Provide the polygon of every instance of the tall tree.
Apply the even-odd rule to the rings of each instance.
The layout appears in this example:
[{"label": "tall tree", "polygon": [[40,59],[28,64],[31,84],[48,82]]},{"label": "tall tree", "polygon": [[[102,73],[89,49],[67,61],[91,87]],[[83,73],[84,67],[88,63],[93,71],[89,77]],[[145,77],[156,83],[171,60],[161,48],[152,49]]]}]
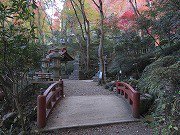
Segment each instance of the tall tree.
[{"label": "tall tree", "polygon": [[[86,14],[84,4],[85,4],[84,2],[86,1],[82,0],[76,0],[78,1],[73,0],[70,0],[71,4],[71,6],[72,6],[77,19],[80,27],[82,36],[84,40],[86,43],[86,68],[88,73],[89,69],[89,66],[90,58],[89,54],[90,50],[89,51],[90,43],[90,24]],[[78,15],[77,10],[80,11],[81,15],[83,19],[83,22],[81,22],[80,17]],[[85,34],[86,36],[83,35]]]},{"label": "tall tree", "polygon": [[102,84],[105,83],[105,74],[104,76],[105,71],[104,58],[103,51],[104,37],[104,28],[103,30],[104,22],[104,17],[103,8],[103,4],[102,0],[98,0],[98,2],[97,2],[94,0],[92,0],[94,4],[95,4],[98,9],[100,17],[100,42],[98,52],[99,59],[100,65],[100,72],[102,72],[102,77],[101,82]]},{"label": "tall tree", "polygon": [[[65,40],[66,43],[69,36],[72,37],[72,33],[74,37],[75,37],[76,41],[79,46],[78,47],[74,47],[78,50],[76,51],[80,50],[80,53],[82,57],[82,61],[81,61],[85,66],[86,68],[86,49],[83,43],[83,41],[84,41],[82,36],[84,36],[84,31],[81,21],[83,20],[78,20],[79,19],[80,19],[78,15],[78,19],[75,14],[76,11],[77,13],[76,14],[80,15],[79,14],[79,10],[74,10],[70,0],[69,0],[64,3],[63,9],[61,13],[62,20],[61,23],[61,31]],[[79,21],[81,22],[79,23],[78,21]],[[73,4],[75,7],[74,3]],[[78,26],[79,25],[79,28]]]}]

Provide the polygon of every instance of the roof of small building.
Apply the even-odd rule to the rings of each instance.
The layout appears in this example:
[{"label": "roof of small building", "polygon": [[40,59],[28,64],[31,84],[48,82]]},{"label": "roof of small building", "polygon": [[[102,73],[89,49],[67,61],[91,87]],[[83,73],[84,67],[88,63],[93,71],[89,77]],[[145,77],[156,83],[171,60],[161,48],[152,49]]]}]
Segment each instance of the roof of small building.
[{"label": "roof of small building", "polygon": [[56,48],[54,49],[52,49],[48,51],[48,56],[47,54],[46,59],[52,60],[50,59],[55,58],[60,59],[61,62],[71,61],[74,60],[68,53],[66,48],[60,48],[62,49]]}]

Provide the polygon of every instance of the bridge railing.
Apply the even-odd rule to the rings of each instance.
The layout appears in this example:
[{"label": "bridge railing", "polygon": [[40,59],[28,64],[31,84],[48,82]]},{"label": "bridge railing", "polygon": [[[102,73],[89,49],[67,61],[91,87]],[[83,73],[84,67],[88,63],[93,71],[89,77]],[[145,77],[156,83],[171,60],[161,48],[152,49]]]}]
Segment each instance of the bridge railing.
[{"label": "bridge railing", "polygon": [[129,84],[122,82],[117,81],[116,83],[116,87],[117,93],[123,95],[129,102],[132,107],[132,109],[133,117],[138,118],[140,117],[140,93],[134,90]]},{"label": "bridge railing", "polygon": [[37,125],[40,129],[41,128],[45,127],[47,118],[48,118],[51,112],[55,106],[58,100],[62,98],[63,98],[64,95],[63,90],[63,81],[61,80],[59,81],[58,81],[52,84],[46,89],[44,93],[43,93],[37,97]]}]

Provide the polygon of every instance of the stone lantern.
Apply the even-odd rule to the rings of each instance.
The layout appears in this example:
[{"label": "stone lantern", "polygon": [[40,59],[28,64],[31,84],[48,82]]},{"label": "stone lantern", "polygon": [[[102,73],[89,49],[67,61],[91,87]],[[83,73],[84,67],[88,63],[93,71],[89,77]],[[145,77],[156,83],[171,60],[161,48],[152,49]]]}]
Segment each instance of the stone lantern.
[{"label": "stone lantern", "polygon": [[43,58],[41,61],[42,65],[41,63],[42,72],[47,73],[48,72],[49,64],[49,60],[47,58]]},{"label": "stone lantern", "polygon": [[50,66],[49,67],[52,73],[52,78],[54,81],[58,81],[61,77],[61,69],[60,71],[61,64],[61,60],[63,56],[59,53],[59,49],[55,49],[54,51],[49,54],[50,62]]}]

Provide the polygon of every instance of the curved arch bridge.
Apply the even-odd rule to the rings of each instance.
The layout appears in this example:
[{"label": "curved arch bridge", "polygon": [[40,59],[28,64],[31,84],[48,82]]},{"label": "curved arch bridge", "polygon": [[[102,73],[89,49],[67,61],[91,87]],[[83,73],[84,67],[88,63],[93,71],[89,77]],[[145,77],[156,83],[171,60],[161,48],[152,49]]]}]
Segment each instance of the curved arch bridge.
[{"label": "curved arch bridge", "polygon": [[140,96],[138,92],[134,91],[132,87],[125,83],[120,82],[116,82],[116,91],[112,92],[106,90],[101,86],[97,86],[97,84],[90,80],[61,80],[50,85],[48,89],[41,95],[38,96],[37,121],[38,127],[44,130],[51,130],[61,128],[77,127],[86,126],[90,126],[106,124],[137,121],[139,120],[139,96]]}]

